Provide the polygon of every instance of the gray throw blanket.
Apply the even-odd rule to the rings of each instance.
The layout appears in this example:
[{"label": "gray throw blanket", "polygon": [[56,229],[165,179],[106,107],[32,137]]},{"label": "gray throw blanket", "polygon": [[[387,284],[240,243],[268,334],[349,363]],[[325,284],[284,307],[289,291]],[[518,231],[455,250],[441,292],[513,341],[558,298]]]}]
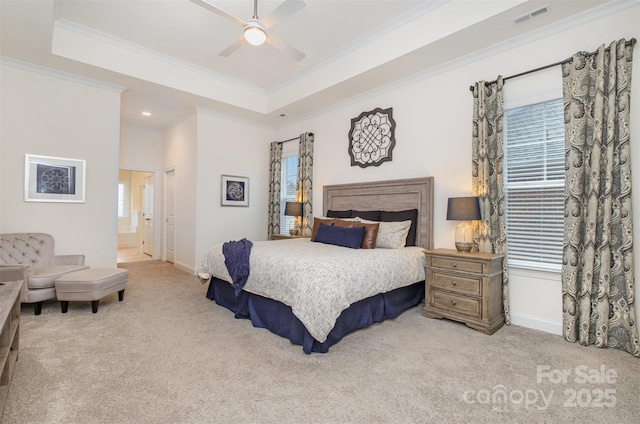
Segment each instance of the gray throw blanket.
[{"label": "gray throw blanket", "polygon": [[253,243],[245,238],[238,241],[233,241],[225,242],[222,247],[222,251],[225,258],[225,265],[232,280],[232,286],[234,287],[236,297],[238,296],[248,279],[250,272],[250,266],[249,259],[251,250]]}]

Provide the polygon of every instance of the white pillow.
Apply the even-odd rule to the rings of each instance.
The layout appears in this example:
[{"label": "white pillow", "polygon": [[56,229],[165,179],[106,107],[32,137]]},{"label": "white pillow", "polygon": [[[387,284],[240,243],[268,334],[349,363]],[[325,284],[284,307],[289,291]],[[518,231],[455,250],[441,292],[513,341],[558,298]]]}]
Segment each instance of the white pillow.
[{"label": "white pillow", "polygon": [[375,247],[378,248],[385,248],[396,249],[405,247],[406,239],[410,229],[412,221],[411,220],[392,222],[373,221],[367,220],[357,217],[356,220],[363,223],[378,223],[379,227]]}]

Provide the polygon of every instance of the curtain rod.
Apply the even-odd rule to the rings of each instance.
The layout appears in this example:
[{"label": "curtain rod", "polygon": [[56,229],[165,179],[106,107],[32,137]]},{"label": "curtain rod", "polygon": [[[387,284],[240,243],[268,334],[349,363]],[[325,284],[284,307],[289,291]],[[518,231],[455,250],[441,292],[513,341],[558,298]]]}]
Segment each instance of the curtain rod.
[{"label": "curtain rod", "polygon": [[[515,78],[550,68],[556,66],[571,62],[573,59],[572,57],[561,61],[557,62],[544,66],[540,67],[503,78],[503,82],[505,82],[509,79]],[[633,38],[626,42],[625,41],[625,46],[634,45],[637,39]],[[588,56],[597,55],[597,51],[593,52],[587,54]],[[485,85],[492,84],[498,82],[496,80],[489,82],[485,83]],[[472,85],[468,88],[473,92],[475,85]],[[604,49],[609,51],[609,48]]]},{"label": "curtain rod", "polygon": [[[280,144],[291,141],[298,140],[300,139],[299,135],[298,137],[295,137],[287,140],[276,142]],[[309,135],[313,136],[313,133],[309,133]]]}]

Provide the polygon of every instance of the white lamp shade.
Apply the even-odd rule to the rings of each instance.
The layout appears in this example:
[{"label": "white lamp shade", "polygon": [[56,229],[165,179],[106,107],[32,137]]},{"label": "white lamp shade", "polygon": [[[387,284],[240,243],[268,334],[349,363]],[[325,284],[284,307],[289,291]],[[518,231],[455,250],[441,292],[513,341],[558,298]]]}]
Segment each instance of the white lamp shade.
[{"label": "white lamp shade", "polygon": [[251,20],[246,24],[244,31],[244,37],[248,43],[254,46],[259,46],[263,44],[266,40],[267,36],[266,32],[257,20]]}]

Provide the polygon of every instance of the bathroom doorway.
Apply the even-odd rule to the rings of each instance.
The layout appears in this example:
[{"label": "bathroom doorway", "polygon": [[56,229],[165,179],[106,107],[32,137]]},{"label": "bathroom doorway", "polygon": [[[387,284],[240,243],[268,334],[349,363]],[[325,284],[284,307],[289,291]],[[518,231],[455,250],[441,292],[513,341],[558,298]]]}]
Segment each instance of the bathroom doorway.
[{"label": "bathroom doorway", "polygon": [[153,259],[154,247],[155,242],[154,237],[154,173],[141,171],[120,170],[118,186],[118,263],[143,261]]}]

